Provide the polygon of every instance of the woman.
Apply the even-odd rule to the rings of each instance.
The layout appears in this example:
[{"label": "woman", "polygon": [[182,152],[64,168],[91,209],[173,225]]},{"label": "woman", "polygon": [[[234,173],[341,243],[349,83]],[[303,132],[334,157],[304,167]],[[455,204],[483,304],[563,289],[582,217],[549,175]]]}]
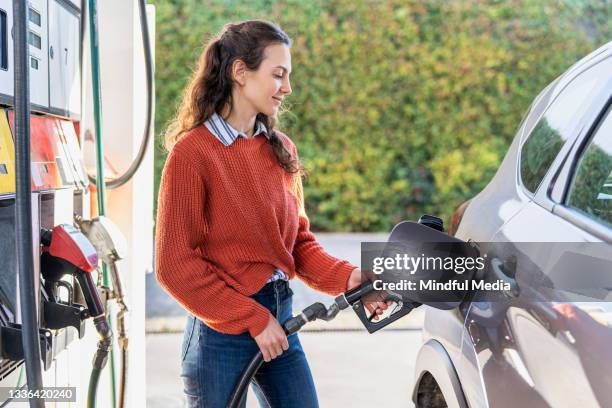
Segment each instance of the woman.
[{"label": "woman", "polygon": [[[163,173],[159,195],[156,246],[156,276],[162,286],[190,313],[185,331],[182,350],[182,376],[189,407],[224,407],[244,367],[259,349],[265,361],[253,381],[255,392],[262,406],[283,407],[317,407],[317,397],[311,374],[297,334],[286,337],[281,326],[292,314],[289,281],[297,275],[314,289],[334,295],[361,284],[361,271],[349,263],[332,257],[323,250],[311,232],[304,206],[300,164],[295,146],[287,136],[275,129],[279,108],[284,98],[292,93],[289,78],[291,71],[290,39],[279,27],[263,20],[227,25],[220,36],[207,44],[185,93],[176,118],[167,131],[166,146],[170,151]],[[369,305],[369,310],[379,313],[388,306],[380,302]]]}]

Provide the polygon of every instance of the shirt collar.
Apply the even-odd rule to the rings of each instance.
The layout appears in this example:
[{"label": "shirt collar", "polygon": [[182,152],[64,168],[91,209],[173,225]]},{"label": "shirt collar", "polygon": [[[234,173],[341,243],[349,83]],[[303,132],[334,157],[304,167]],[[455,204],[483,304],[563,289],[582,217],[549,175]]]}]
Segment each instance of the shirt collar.
[{"label": "shirt collar", "polygon": [[[215,113],[205,122],[205,125],[210,132],[222,143],[226,146],[230,146],[237,138],[242,137],[247,138],[246,134],[238,131],[229,125],[229,123],[222,118],[219,114]],[[256,129],[253,137],[263,133],[267,138],[268,136],[267,127],[260,121],[256,121]]]}]

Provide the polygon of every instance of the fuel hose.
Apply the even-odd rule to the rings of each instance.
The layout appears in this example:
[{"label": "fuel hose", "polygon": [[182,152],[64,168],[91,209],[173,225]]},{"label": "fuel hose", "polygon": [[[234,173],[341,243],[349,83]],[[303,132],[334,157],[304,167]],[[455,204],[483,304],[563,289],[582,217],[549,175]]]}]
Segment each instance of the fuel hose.
[{"label": "fuel hose", "polygon": [[[106,194],[104,178],[104,158],[102,136],[101,88],[100,75],[99,52],[99,44],[97,6],[96,0],[88,0],[89,18],[91,58],[93,103],[94,113],[94,120],[96,139],[96,169],[97,177],[95,178],[96,186],[98,210],[98,214],[102,216],[106,214]],[[91,374],[88,395],[88,408],[95,408],[98,380],[102,367],[98,368],[94,366]],[[113,352],[111,346],[110,351],[110,374],[111,382],[110,386],[112,407],[116,407],[116,388],[115,369]],[[108,287],[109,282],[108,271],[105,264],[103,264],[102,273],[103,286]],[[112,327],[112,320],[109,315],[108,320],[109,327]]]},{"label": "fuel hose", "polygon": [[[141,33],[144,54],[146,81],[146,107],[145,124],[141,143],[137,154],[128,169],[121,175],[113,179],[105,181],[105,186],[110,189],[118,188],[128,182],[134,175],[141,165],[150,142],[153,102],[153,63],[152,58],[151,43],[149,35],[148,20],[146,14],[146,0],[138,0],[138,4]],[[96,126],[96,144],[101,143],[102,137],[101,127]],[[97,179],[101,177],[99,171],[96,176],[88,175],[91,183],[97,185]],[[90,28],[97,31],[97,26],[90,24]],[[96,78],[93,83],[100,81],[98,73]],[[101,121],[100,117],[95,116],[96,122]],[[97,48],[97,43],[91,45]],[[99,64],[97,58],[95,63]]]},{"label": "fuel hose", "polygon": [[[25,362],[27,383],[30,390],[39,390],[43,387],[40,344],[38,327],[34,267],[32,250],[33,246],[32,219],[30,148],[30,136],[29,63],[27,36],[27,2],[22,0],[13,0],[14,24],[14,58],[15,70],[14,85],[15,107],[15,149],[16,171],[16,212],[15,231],[19,288],[20,309],[22,322],[22,343]],[[44,407],[44,400],[32,398],[28,401],[31,408]]]}]

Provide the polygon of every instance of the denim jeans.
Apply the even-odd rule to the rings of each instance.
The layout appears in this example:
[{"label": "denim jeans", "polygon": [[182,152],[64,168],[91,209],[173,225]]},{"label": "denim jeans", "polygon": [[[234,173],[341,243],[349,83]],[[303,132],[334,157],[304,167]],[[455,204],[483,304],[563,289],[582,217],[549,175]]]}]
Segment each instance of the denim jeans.
[{"label": "denim jeans", "polygon": [[[182,378],[188,407],[224,408],[243,370],[259,349],[256,343],[248,332],[237,335],[233,335],[221,333],[207,326],[200,320],[190,315],[187,320],[182,347]],[[317,396],[311,373],[297,333],[288,336],[289,349],[273,360],[263,363],[251,384],[261,407],[284,408],[318,408]],[[292,316],[292,292],[287,281],[279,280],[267,284],[257,293],[251,297],[265,307],[275,316],[281,325]],[[246,397],[240,406],[246,405]]]}]

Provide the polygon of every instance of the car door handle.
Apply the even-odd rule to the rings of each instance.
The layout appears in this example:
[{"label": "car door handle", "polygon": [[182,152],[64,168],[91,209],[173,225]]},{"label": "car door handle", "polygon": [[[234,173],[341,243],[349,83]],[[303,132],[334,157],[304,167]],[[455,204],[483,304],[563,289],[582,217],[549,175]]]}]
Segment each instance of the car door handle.
[{"label": "car door handle", "polygon": [[504,270],[504,262],[499,259],[495,257],[496,258],[491,258],[490,264],[491,266],[490,270],[494,279],[503,281],[505,283],[509,284],[510,289],[503,292],[508,296],[514,298],[518,297],[520,290],[518,284],[514,278],[509,276]]}]

